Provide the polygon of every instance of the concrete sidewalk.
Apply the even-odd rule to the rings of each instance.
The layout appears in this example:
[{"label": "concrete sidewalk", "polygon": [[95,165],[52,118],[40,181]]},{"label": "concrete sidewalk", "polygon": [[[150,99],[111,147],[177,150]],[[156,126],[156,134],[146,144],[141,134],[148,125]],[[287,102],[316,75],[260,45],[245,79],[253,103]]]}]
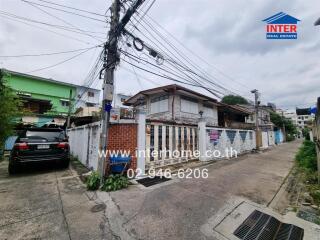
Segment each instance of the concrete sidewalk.
[{"label": "concrete sidewalk", "polygon": [[149,188],[142,188],[141,185],[137,186],[131,186],[125,190],[114,192],[110,194],[114,202],[117,206],[123,219],[123,226],[132,238],[141,239],[212,239],[201,232],[201,226],[205,225],[209,220],[213,216],[220,210],[229,199],[235,196],[239,196],[263,205],[267,205],[274,197],[293,165],[294,161],[294,156],[301,142],[297,142],[286,143],[259,154],[250,154],[231,160],[225,160],[206,166],[209,173],[209,178],[205,179],[194,179],[172,180],[163,184],[163,186],[156,185]]},{"label": "concrete sidewalk", "polygon": [[69,169],[60,170],[53,166],[35,170],[32,166],[28,171],[12,176],[8,175],[7,169],[8,161],[1,161],[0,166],[0,239],[87,239],[117,239],[113,235],[108,226],[105,216],[105,206],[97,197],[94,193],[87,192],[85,187],[73,171]]}]

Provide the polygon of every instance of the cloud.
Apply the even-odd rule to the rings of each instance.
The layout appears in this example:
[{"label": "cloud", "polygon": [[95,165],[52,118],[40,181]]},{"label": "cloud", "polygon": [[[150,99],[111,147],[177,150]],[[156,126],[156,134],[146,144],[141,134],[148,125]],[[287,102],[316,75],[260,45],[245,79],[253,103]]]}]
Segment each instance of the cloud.
[{"label": "cloud", "polygon": [[[168,40],[176,45],[180,51],[213,76],[212,80],[218,82],[227,88],[247,97],[252,97],[250,90],[254,88],[259,89],[265,102],[274,102],[279,105],[297,105],[315,100],[319,93],[314,89],[319,89],[320,85],[319,77],[320,29],[313,26],[313,22],[317,19],[319,13],[316,8],[318,1],[288,0],[277,1],[249,0],[230,1],[222,0],[161,0],[157,0],[148,14],[190,49],[202,58],[209,62],[210,66],[199,59],[191,53],[183,49],[175,40],[168,36],[163,41]],[[0,55],[65,51],[89,46],[87,42],[94,46],[98,42],[87,36],[42,26],[46,29],[70,36],[65,37],[11,20],[0,18]],[[83,84],[86,75],[100,51],[90,51],[82,56],[59,66],[34,74],[77,84]],[[136,69],[137,77],[130,66],[122,62],[117,69],[116,76],[116,88],[118,92],[128,93],[132,94],[142,89],[171,83],[173,82],[146,73]],[[298,26],[298,40],[285,41],[265,40],[265,25],[261,20],[280,11],[285,12],[302,20]],[[34,69],[54,64],[73,55],[67,55],[21,59],[0,59],[0,66],[16,71],[27,72]],[[45,14],[37,9],[19,0],[0,1],[1,10],[41,21],[62,25],[67,24]],[[82,29],[99,32],[107,33],[107,23],[98,22],[46,9],[56,16]],[[61,1],[61,4],[69,5],[86,10],[104,14],[111,2],[92,0],[89,5],[86,0],[79,0],[75,2]],[[96,82],[95,86],[101,87],[101,80]],[[145,30],[138,25],[140,32]],[[208,95],[207,91],[197,89]],[[151,39],[151,34],[145,34]]]}]

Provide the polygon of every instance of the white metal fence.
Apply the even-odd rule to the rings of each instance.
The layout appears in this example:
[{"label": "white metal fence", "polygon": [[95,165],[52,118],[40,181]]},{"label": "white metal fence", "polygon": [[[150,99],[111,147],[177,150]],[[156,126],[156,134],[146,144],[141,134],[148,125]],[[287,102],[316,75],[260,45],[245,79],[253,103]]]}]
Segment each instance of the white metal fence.
[{"label": "white metal fence", "polygon": [[[182,156],[184,152],[189,151],[193,152],[198,149],[198,131],[196,126],[173,125],[159,124],[154,123],[150,124],[147,124],[146,137],[146,167],[148,168],[152,166],[154,167],[174,164],[192,159],[190,155],[186,156]],[[159,153],[153,155],[152,152]],[[179,155],[181,157],[176,157]]]},{"label": "white metal fence", "polygon": [[89,168],[96,170],[98,169],[98,154],[100,134],[100,122],[90,124],[73,128],[67,130],[67,134],[69,137],[70,150],[72,155],[78,158],[80,162]]}]

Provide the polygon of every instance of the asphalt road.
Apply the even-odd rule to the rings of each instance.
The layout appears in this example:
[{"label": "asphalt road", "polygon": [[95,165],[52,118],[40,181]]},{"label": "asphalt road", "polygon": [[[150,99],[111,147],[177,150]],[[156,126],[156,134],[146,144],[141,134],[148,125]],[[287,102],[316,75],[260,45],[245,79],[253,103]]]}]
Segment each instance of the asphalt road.
[{"label": "asphalt road", "polygon": [[201,227],[208,223],[209,219],[215,216],[218,211],[223,208],[227,201],[233,197],[241,197],[266,206],[273,198],[279,189],[294,163],[294,156],[301,142],[297,141],[296,142],[286,143],[259,154],[248,154],[236,159],[220,161],[207,166],[209,177],[205,179],[184,179],[176,181],[172,180],[167,182],[162,186],[157,186],[146,188],[142,188],[139,186],[132,186],[128,189],[111,193],[111,197],[117,205],[124,219],[123,225],[133,238],[150,240],[151,239],[188,239],[192,240],[209,239],[213,239],[205,236],[201,231]]},{"label": "asphalt road", "polygon": [[301,142],[293,142],[281,145],[261,154],[248,154],[237,159],[220,161],[207,166],[209,178],[203,179],[176,179],[154,187],[144,188],[139,185],[132,185],[127,189],[110,193],[98,192],[99,199],[94,193],[86,191],[85,187],[72,169],[57,169],[52,165],[35,168],[31,166],[22,173],[12,176],[8,176],[6,160],[0,163],[0,239],[117,239],[198,239],[209,239],[201,231],[201,227],[224,206],[228,199],[234,196],[241,196],[257,203],[266,205],[272,200],[294,163],[294,155]]},{"label": "asphalt road", "polygon": [[7,170],[7,161],[1,161],[0,166],[0,239],[88,239],[112,239],[111,233],[108,230],[104,213],[105,209],[105,205],[98,201],[93,193],[88,193],[74,171],[67,169],[61,170],[52,165],[43,165],[39,167],[31,166],[22,171],[24,172],[13,176],[9,176]]}]

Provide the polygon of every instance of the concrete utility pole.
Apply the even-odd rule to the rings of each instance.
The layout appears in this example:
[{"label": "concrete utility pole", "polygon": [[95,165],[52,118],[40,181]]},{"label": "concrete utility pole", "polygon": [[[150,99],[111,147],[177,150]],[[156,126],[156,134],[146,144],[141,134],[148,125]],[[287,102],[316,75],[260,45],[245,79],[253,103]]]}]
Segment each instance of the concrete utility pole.
[{"label": "concrete utility pole", "polygon": [[108,41],[104,47],[104,67],[105,71],[104,76],[103,90],[102,111],[102,129],[100,137],[100,150],[101,150],[100,169],[101,183],[102,183],[105,172],[106,153],[108,140],[108,130],[110,122],[110,118],[111,104],[113,99],[114,83],[114,73],[118,57],[117,45],[118,43],[118,36],[116,32],[119,23],[120,13],[120,0],[114,0],[114,1],[111,7],[111,17],[110,28],[108,37]]},{"label": "concrete utility pole", "polygon": [[259,93],[257,89],[255,89],[251,91],[255,96],[255,121],[256,137],[256,150],[259,150],[259,143],[260,145],[259,136],[259,100],[258,102],[259,97]]},{"label": "concrete utility pole", "polygon": [[70,123],[71,117],[72,105],[73,107],[72,102],[72,89],[70,89],[69,96],[69,104],[68,113],[67,124],[67,128],[70,128]]},{"label": "concrete utility pole", "polygon": [[[315,141],[316,145],[317,159],[318,177],[318,184],[320,184],[320,97],[318,97],[317,102],[317,111],[315,119],[315,123],[316,143]],[[320,19],[319,20],[320,22]]]},{"label": "concrete utility pole", "polygon": [[111,7],[111,17],[110,28],[108,36],[108,41],[105,45],[104,50],[104,67],[103,65],[105,71],[104,76],[103,90],[102,111],[102,129],[100,137],[100,144],[101,158],[99,164],[100,169],[101,183],[103,182],[103,178],[105,174],[106,153],[108,141],[108,130],[110,123],[110,118],[111,104],[113,99],[114,83],[114,74],[116,66],[120,59],[118,55],[118,39],[124,29],[125,26],[129,21],[132,15],[143,2],[145,0],[136,0],[132,5],[127,11],[119,23],[120,13],[120,9],[121,5],[120,0],[114,0],[114,1]]},{"label": "concrete utility pole", "polygon": [[286,132],[284,120],[285,120],[284,115],[284,111],[282,111],[282,115],[283,127],[282,125],[283,131],[283,140],[285,143],[286,139]]}]

